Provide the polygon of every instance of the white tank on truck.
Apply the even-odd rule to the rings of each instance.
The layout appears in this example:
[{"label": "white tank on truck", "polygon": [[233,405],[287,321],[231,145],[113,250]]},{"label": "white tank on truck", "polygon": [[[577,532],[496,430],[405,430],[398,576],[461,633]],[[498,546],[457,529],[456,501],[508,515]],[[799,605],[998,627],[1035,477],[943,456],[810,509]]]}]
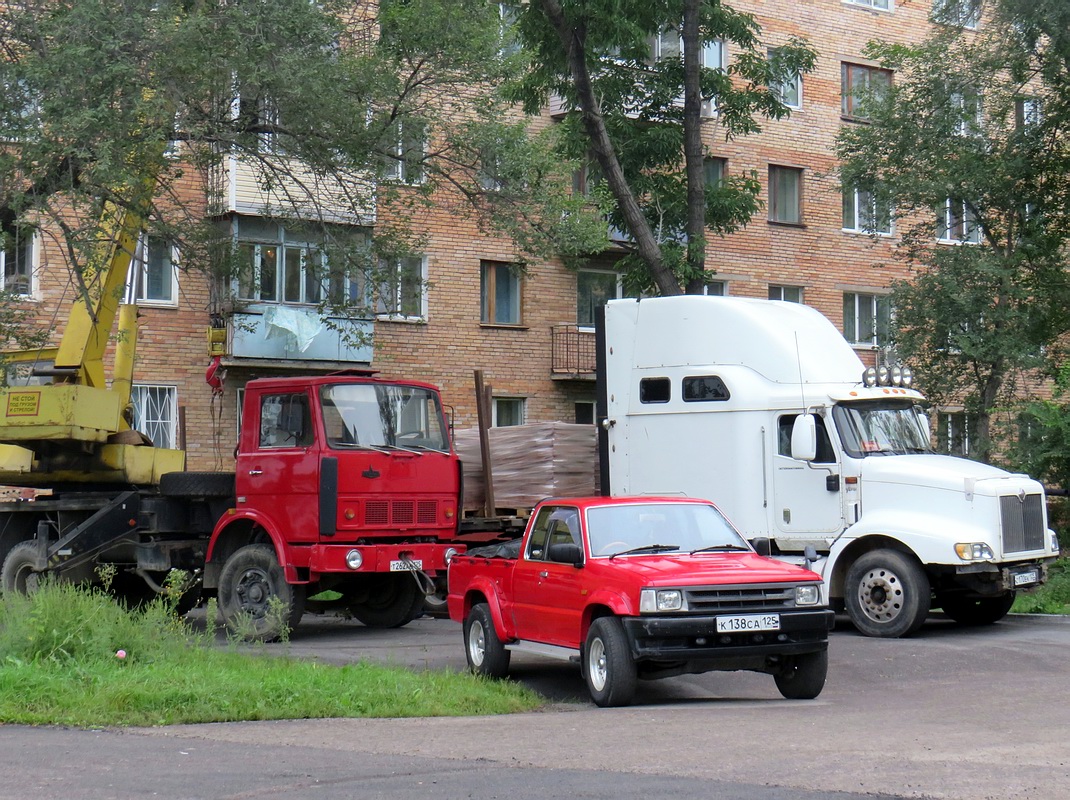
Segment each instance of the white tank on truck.
[{"label": "white tank on truck", "polygon": [[1018,591],[1039,587],[1058,554],[1058,540],[1047,526],[1044,487],[1027,476],[933,451],[923,395],[911,387],[909,369],[866,368],[842,335],[818,310],[800,304],[739,298],[681,296],[609,301],[599,335],[600,452],[602,491],[609,494],[677,494],[714,500],[749,539],[768,538],[773,555],[801,563],[809,546],[819,554],[811,567],[823,577],[828,604],[845,611],[859,631],[870,636],[899,637],[916,631],[934,607],[963,624],[988,624],[1007,614]]}]

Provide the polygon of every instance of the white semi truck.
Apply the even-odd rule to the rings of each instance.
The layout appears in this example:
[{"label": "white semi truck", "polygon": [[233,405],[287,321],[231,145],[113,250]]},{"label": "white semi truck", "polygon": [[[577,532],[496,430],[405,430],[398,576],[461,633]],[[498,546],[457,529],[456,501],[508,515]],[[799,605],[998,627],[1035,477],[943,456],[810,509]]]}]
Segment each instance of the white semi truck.
[{"label": "white semi truck", "polygon": [[601,491],[610,494],[677,494],[714,500],[749,539],[768,539],[772,554],[795,562],[809,561],[824,580],[825,601],[846,612],[859,631],[869,636],[898,637],[916,631],[933,607],[964,624],[990,624],[1008,613],[1017,591],[1039,587],[1058,552],[1057,536],[1048,528],[1043,486],[1029,477],[933,451],[923,395],[912,388],[906,370],[867,369],[837,329],[816,310],[800,304],[738,298],[685,296],[609,301],[598,335]]}]

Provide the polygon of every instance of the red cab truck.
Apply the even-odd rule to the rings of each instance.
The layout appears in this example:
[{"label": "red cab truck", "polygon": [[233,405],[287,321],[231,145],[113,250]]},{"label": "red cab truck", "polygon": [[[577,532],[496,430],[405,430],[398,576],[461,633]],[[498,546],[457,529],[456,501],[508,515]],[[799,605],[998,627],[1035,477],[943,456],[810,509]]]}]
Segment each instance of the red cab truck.
[{"label": "red cab truck", "polygon": [[599,706],[627,705],[633,698],[637,680],[719,670],[749,670],[771,674],[784,697],[806,700],[818,696],[826,680],[828,635],[834,615],[821,601],[821,578],[808,569],[760,556],[710,501],[672,497],[589,497],[546,499],[534,508],[523,537],[513,544],[478,548],[454,557],[449,565],[447,602],[451,618],[462,623],[466,657],[472,671],[494,677],[506,676],[512,651],[525,651],[580,663],[592,700]]}]

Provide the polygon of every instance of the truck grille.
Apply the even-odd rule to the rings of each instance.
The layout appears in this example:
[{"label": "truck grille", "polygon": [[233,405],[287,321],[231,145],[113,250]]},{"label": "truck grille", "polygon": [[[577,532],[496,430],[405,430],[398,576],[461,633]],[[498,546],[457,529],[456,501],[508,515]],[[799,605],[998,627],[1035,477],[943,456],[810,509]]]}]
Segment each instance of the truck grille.
[{"label": "truck grille", "polygon": [[1010,554],[1044,549],[1045,539],[1043,504],[1042,494],[1029,494],[1020,499],[1017,495],[1000,496],[1001,518],[1004,554]]},{"label": "truck grille", "polygon": [[772,584],[770,585],[755,585],[704,587],[685,589],[687,606],[690,611],[710,613],[727,612],[772,611],[794,607],[794,584]]},{"label": "truck grille", "polygon": [[364,503],[364,526],[389,526],[434,525],[438,520],[438,505],[436,500],[372,500]]}]

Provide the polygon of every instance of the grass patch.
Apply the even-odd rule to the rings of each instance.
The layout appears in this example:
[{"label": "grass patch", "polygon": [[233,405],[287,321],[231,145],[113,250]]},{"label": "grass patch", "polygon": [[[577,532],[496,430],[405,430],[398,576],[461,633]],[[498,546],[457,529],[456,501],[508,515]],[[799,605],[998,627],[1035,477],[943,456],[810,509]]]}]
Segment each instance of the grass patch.
[{"label": "grass patch", "polygon": [[1012,612],[1021,613],[1062,614],[1070,614],[1070,558],[1060,558],[1050,568],[1047,582],[1032,593],[1018,595],[1012,608]]},{"label": "grass patch", "polygon": [[238,652],[236,642],[222,648],[214,642],[214,631],[196,633],[162,601],[138,610],[125,610],[102,592],[49,582],[31,596],[0,596],[0,723],[54,724],[78,727],[159,725],[254,720],[342,717],[401,717],[483,715],[530,711],[542,705],[538,695],[514,683],[485,680],[466,673],[418,672],[363,663],[339,667],[291,658]]}]

